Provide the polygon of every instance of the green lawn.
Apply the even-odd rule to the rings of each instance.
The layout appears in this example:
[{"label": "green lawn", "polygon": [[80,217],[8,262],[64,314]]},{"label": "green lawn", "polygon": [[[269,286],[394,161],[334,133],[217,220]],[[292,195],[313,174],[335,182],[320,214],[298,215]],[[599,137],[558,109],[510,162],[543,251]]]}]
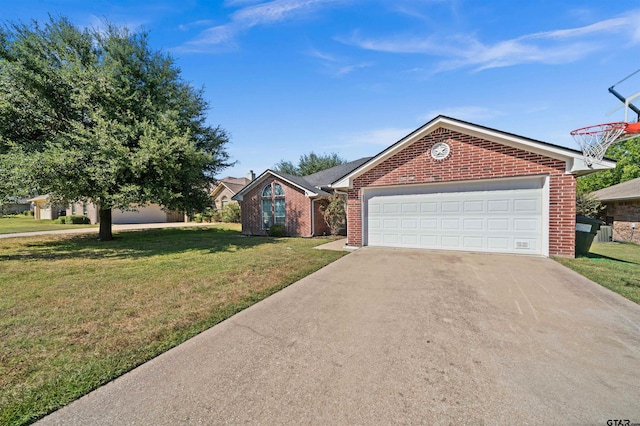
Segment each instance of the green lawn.
[{"label": "green lawn", "polygon": [[594,242],[591,247],[590,252],[587,256],[582,256],[575,259],[556,258],[555,260],[597,283],[635,302],[640,304],[640,245],[629,243],[598,243]]},{"label": "green lawn", "polygon": [[100,243],[92,236],[48,236],[0,240],[0,424],[27,424],[62,406],[333,261],[346,253],[312,249],[327,239],[241,237],[238,225],[209,226],[200,228],[164,229],[116,233],[116,241]]},{"label": "green lawn", "polygon": [[25,232],[48,231],[67,229],[87,228],[96,227],[99,225],[75,225],[57,224],[52,220],[35,220],[33,216],[15,215],[0,216],[0,234],[19,233]]}]

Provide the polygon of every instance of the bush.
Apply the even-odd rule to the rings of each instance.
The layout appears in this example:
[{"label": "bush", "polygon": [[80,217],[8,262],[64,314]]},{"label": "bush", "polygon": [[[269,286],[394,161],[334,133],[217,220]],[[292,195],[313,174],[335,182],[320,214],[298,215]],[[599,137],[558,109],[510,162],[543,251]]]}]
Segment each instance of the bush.
[{"label": "bush", "polygon": [[277,225],[272,225],[269,229],[269,235],[273,237],[280,237],[284,236],[285,232],[285,228],[283,225],[279,225],[275,224]]},{"label": "bush", "polygon": [[59,217],[53,221],[55,222],[53,223],[60,224],[66,224],[66,217]]},{"label": "bush", "polygon": [[203,215],[200,213],[198,213],[194,215],[193,220],[197,223],[202,223],[203,219]]},{"label": "bush", "polygon": [[65,221],[59,223],[72,224],[90,224],[90,221],[88,217],[81,215],[71,215],[69,216],[59,217],[58,220],[62,219]]},{"label": "bush", "polygon": [[603,209],[603,207],[599,200],[590,192],[586,192],[584,193],[578,193],[576,196],[576,214],[584,216],[593,218],[597,218]]},{"label": "bush", "polygon": [[222,220],[222,216],[221,212],[217,210],[213,210],[211,214],[211,221],[214,222],[221,222]]},{"label": "bush", "polygon": [[241,215],[240,208],[239,204],[235,203],[230,203],[225,206],[222,210],[221,214],[221,218],[222,222],[241,223]]},{"label": "bush", "polygon": [[329,227],[332,235],[338,235],[346,228],[346,206],[345,199],[336,193],[328,198],[328,204],[320,207],[322,213],[325,221]]}]

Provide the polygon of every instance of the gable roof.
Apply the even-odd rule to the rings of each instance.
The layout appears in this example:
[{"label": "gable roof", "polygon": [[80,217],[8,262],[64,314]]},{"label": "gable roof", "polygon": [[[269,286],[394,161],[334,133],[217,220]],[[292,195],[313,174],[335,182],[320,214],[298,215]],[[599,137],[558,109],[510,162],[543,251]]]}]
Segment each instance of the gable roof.
[{"label": "gable roof", "polygon": [[228,176],[219,181],[219,182],[214,188],[211,192],[210,196],[214,198],[221,192],[223,188],[226,188],[234,194],[234,195],[238,192],[245,186],[252,181],[247,178],[237,178]]},{"label": "gable roof", "polygon": [[629,199],[640,199],[640,177],[632,180],[620,183],[594,192],[594,196],[601,201],[626,200]]},{"label": "gable roof", "polygon": [[305,180],[315,186],[321,188],[325,188],[330,187],[331,183],[344,176],[371,159],[373,157],[365,157],[346,163],[338,165],[329,169],[320,171],[304,177]]},{"label": "gable roof", "polygon": [[601,163],[588,166],[585,162],[581,151],[564,147],[475,124],[445,116],[439,115],[433,119],[373,157],[359,167],[332,182],[331,187],[344,189],[350,188],[354,179],[439,128],[444,128],[516,148],[565,161],[566,165],[566,172],[578,175],[584,175],[596,171],[615,167],[615,160],[603,159]]},{"label": "gable roof", "polygon": [[292,175],[268,169],[254,180],[239,191],[232,199],[242,201],[243,195],[248,191],[254,188],[269,176],[274,176],[304,191],[307,197],[330,196],[331,192],[326,191],[334,180],[339,178],[350,172],[370,159],[372,157],[366,157],[346,163],[303,177]]}]

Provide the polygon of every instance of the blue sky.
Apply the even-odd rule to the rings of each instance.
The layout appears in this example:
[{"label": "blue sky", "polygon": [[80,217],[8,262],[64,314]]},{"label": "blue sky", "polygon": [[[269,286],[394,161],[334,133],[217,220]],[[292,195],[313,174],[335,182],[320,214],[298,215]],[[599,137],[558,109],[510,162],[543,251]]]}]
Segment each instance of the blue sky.
[{"label": "blue sky", "polygon": [[[3,21],[47,20],[47,15],[64,16],[82,28],[99,26],[104,18],[118,25],[149,31],[152,45],[174,56],[185,80],[204,89],[211,106],[209,123],[222,126],[233,136],[227,150],[238,163],[219,175],[244,176],[250,168],[258,174],[283,159],[296,163],[300,155],[313,151],[319,154],[334,152],[348,160],[374,155],[439,114],[577,149],[569,133],[574,128],[623,119],[622,111],[606,114],[620,104],[606,89],[640,68],[640,4],[636,1],[575,1],[351,0],[228,0],[222,1],[125,0],[0,0]],[[627,97],[640,91],[640,73],[615,87]]]}]

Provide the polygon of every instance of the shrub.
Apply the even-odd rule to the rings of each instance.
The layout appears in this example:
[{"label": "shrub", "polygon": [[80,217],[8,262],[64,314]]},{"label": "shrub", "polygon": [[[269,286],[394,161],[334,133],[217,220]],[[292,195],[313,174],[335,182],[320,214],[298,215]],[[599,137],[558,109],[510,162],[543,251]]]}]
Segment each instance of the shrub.
[{"label": "shrub", "polygon": [[70,216],[66,216],[58,218],[58,220],[63,218],[64,222],[60,222],[60,223],[71,224],[90,224],[90,221],[88,217],[81,215],[68,215]]},{"label": "shrub", "polygon": [[240,223],[241,221],[241,215],[240,208],[239,204],[235,203],[230,203],[225,206],[222,210],[221,215],[221,219],[223,222]]},{"label": "shrub", "polygon": [[269,235],[273,237],[280,237],[284,236],[285,232],[285,228],[283,225],[279,225],[275,224],[277,225],[272,225],[269,229]]},{"label": "shrub", "polygon": [[203,219],[203,215],[201,213],[197,213],[196,215],[195,213],[193,220],[198,223],[202,223]]},{"label": "shrub", "polygon": [[211,221],[214,222],[221,222],[222,218],[221,212],[217,210],[213,210],[211,214]]},{"label": "shrub", "polygon": [[59,224],[66,224],[66,218],[65,216],[61,216],[54,220],[54,223]]},{"label": "shrub", "polygon": [[584,216],[593,218],[597,218],[603,209],[603,207],[599,200],[590,192],[585,192],[583,193],[578,193],[576,196],[576,214]]},{"label": "shrub", "polygon": [[328,204],[320,207],[322,213],[325,221],[329,227],[332,235],[337,235],[345,229],[346,219],[345,199],[342,196],[335,194],[328,197]]}]

